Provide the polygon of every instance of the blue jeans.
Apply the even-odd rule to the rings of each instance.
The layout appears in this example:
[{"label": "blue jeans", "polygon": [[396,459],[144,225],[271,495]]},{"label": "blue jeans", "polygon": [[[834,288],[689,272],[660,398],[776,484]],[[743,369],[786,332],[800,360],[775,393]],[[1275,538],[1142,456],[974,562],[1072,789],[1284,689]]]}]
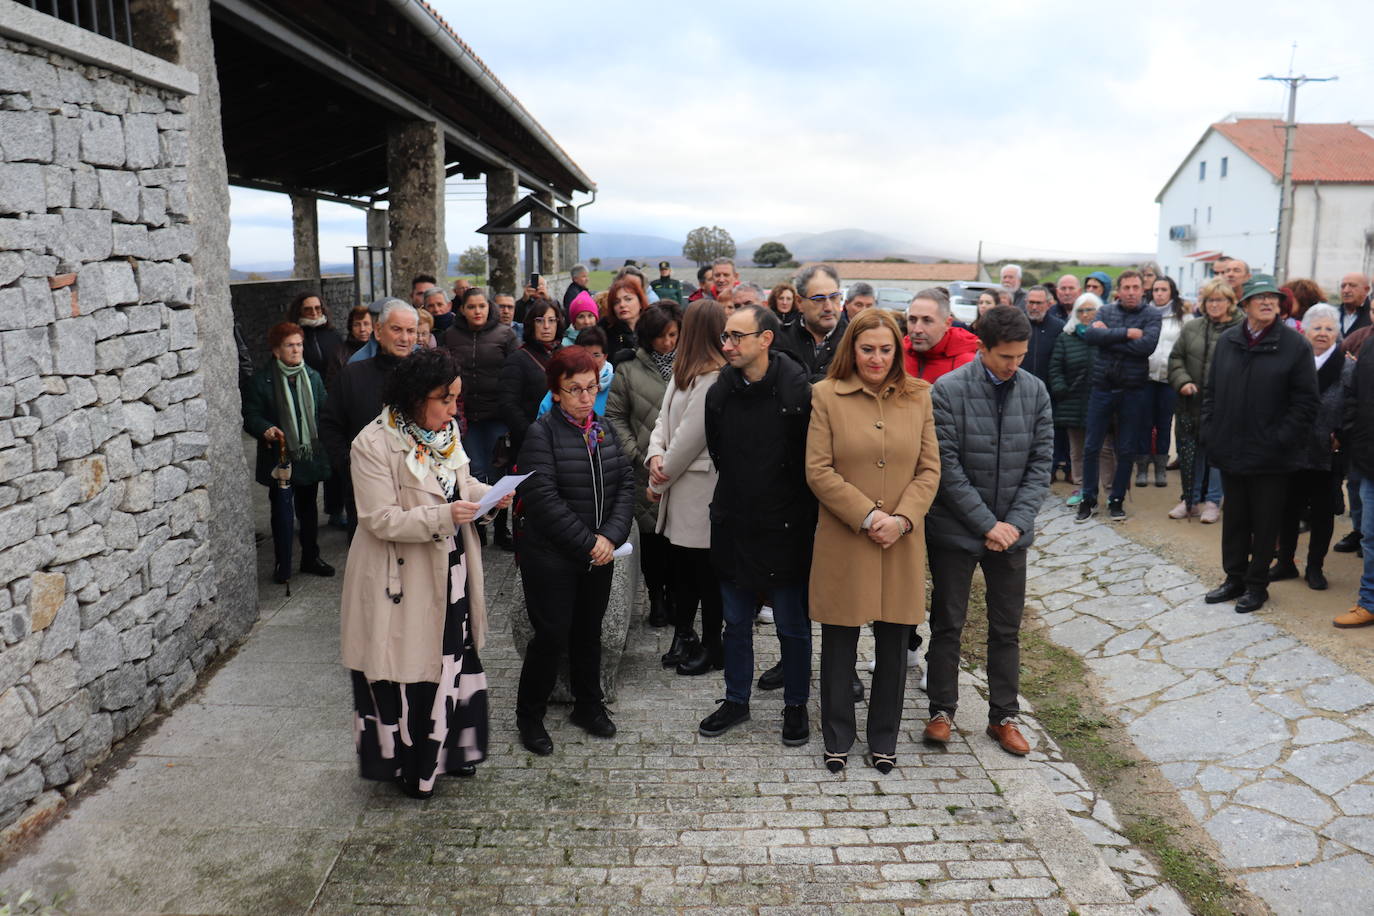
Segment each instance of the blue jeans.
[{"label": "blue jeans", "polygon": [[1084,472],[1081,490],[1084,500],[1096,504],[1100,471],[1099,460],[1103,442],[1111,427],[1112,420],[1116,419],[1116,434],[1115,443],[1117,459],[1116,473],[1110,484],[1109,501],[1121,501],[1126,495],[1135,458],[1150,451],[1148,441],[1151,398],[1149,388],[1105,390],[1093,387],[1089,396],[1084,453]]},{"label": "blue jeans", "polygon": [[[1361,530],[1363,550],[1363,566],[1359,589],[1359,605],[1367,610],[1374,609],[1374,511],[1361,517]],[[1374,505],[1374,480],[1360,477],[1359,494],[1361,502],[1369,501]]]},{"label": "blue jeans", "polygon": [[[774,587],[763,598],[774,610],[774,626],[780,643],[784,680],[784,704],[789,705],[805,705],[809,697],[811,662],[811,626],[808,614],[807,584]],[[741,704],[749,702],[754,673],[753,624],[758,595],[723,580],[721,587],[724,617],[723,652],[726,699]]]},{"label": "blue jeans", "polygon": [[1196,506],[1204,502],[1211,502],[1220,506],[1223,498],[1223,491],[1221,471],[1215,465],[1208,465],[1204,449],[1199,445],[1196,452],[1193,491],[1191,503]]},{"label": "blue jeans", "polygon": [[507,426],[497,418],[470,423],[466,435],[462,441],[463,448],[470,460],[470,473],[478,479],[486,483],[491,483],[494,477],[492,464],[495,447],[500,439],[507,434]]}]

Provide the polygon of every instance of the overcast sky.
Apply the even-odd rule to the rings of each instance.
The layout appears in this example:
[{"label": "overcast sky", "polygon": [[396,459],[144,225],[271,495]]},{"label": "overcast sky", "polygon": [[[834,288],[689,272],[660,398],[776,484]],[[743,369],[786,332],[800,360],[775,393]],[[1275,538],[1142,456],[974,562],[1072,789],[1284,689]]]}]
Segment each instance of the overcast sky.
[{"label": "overcast sky", "polygon": [[[1294,73],[1341,77],[1336,83],[1309,84],[1298,93],[1299,121],[1374,121],[1374,4],[1352,0],[1307,0],[1301,3],[1185,2],[1122,5],[986,0],[975,4],[910,2],[701,2],[691,6],[694,19],[658,19],[655,4],[608,0],[570,10],[566,3],[521,0],[518,17],[506,5],[429,1],[599,186],[598,201],[584,211],[584,229],[681,237],[698,224],[721,224],[738,240],[793,231],[863,228],[971,258],[980,238],[993,258],[1030,248],[1080,251],[1154,251],[1157,229],[1156,194],[1208,125],[1231,112],[1282,112],[1287,90],[1259,76],[1287,73],[1295,42]],[[232,262],[290,261],[289,205],[283,196],[233,189]],[[347,245],[364,243],[361,214],[347,207],[320,205],[322,260],[347,261]],[[455,201],[448,206],[447,237],[454,252],[481,241],[471,232],[485,220],[482,203]]]}]

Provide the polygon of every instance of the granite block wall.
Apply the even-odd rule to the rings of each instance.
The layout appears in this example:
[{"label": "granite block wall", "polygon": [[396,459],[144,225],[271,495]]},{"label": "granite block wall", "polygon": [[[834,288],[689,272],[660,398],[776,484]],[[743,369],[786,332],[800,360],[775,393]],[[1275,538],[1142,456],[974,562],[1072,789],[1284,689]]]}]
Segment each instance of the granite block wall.
[{"label": "granite block wall", "polygon": [[191,228],[188,174],[191,129],[184,96],[16,40],[0,40],[0,827],[18,820],[35,798],[76,781],[118,740],[194,684],[197,672],[226,645],[217,632],[217,572],[209,540],[210,422],[197,313],[193,308],[196,235]]}]

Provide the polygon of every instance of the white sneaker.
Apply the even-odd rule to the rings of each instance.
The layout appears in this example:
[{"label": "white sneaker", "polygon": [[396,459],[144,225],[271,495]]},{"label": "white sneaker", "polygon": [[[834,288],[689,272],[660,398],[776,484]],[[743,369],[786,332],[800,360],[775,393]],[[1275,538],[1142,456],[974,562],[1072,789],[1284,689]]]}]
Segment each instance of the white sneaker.
[{"label": "white sneaker", "polygon": [[921,670],[919,682],[918,686],[921,691],[926,692],[927,690],[927,673],[925,670]]},{"label": "white sneaker", "polygon": [[907,668],[918,668],[920,664],[920,657],[919,650],[907,649]]},{"label": "white sneaker", "polygon": [[771,606],[764,605],[760,609],[756,618],[757,622],[763,624],[774,624],[774,613]]},{"label": "white sneaker", "polygon": [[1200,515],[1200,520],[1202,524],[1213,524],[1220,520],[1220,510],[1216,503],[1208,501],[1202,504]]},{"label": "white sneaker", "polygon": [[870,659],[867,663],[867,670],[871,672],[876,671],[876,659]]},{"label": "white sneaker", "polygon": [[1190,513],[1190,508],[1186,501],[1180,501],[1179,504],[1169,511],[1168,515],[1169,519],[1180,520],[1188,517]]}]

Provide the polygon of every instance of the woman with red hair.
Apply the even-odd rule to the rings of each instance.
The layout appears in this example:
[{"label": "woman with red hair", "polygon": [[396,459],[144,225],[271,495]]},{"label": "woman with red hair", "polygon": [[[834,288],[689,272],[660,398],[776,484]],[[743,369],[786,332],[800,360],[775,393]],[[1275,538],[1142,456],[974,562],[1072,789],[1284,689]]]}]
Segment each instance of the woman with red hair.
[{"label": "woman with red hair", "polygon": [[648,299],[638,279],[630,274],[616,280],[607,293],[607,308],[602,312],[606,315],[601,322],[609,341],[607,355],[613,366],[632,358],[638,342],[635,331],[639,318],[649,307]]},{"label": "woman with red hair", "polygon": [[556,680],[560,657],[567,652],[573,707],[570,721],[596,737],[610,738],[617,730],[606,709],[600,681],[601,627],[611,588],[614,550],[628,539],[633,518],[635,477],[613,429],[593,409],[599,389],[597,362],[586,348],[574,345],[557,350],[549,359],[545,377],[554,407],[529,425],[516,462],[521,472],[532,475],[519,485],[521,546],[518,558],[527,611],[534,632],[525,653],[517,697],[516,718],[522,745],[536,755],[550,755],[554,747],[543,721]]}]

